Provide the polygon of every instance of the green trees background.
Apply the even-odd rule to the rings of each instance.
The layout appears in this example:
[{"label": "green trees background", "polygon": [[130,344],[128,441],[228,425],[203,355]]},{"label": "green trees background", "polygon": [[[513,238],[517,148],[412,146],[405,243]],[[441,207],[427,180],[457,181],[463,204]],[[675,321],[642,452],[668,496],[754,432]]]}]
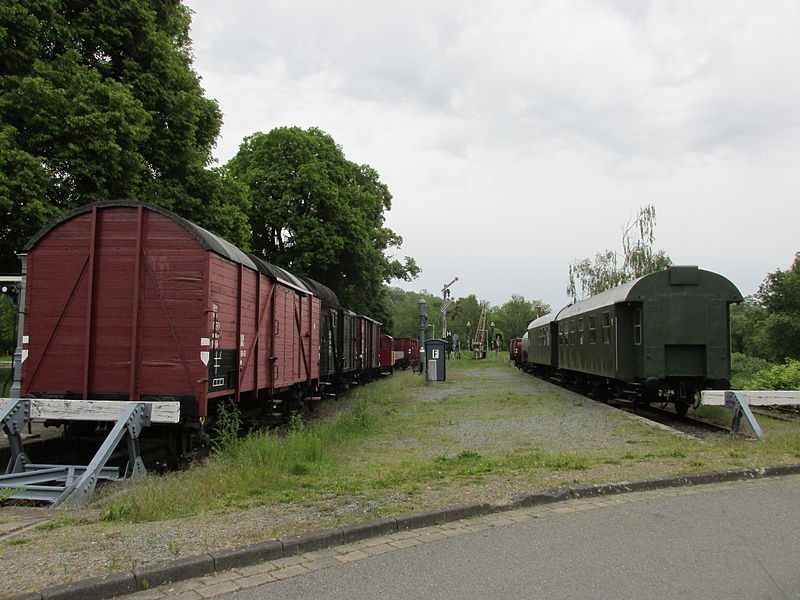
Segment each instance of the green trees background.
[{"label": "green trees background", "polygon": [[[0,273],[20,272],[16,254],[31,236],[58,215],[90,202],[118,199],[140,200],[163,206],[234,243],[300,275],[307,275],[331,287],[349,308],[389,321],[384,284],[393,278],[411,279],[420,271],[413,259],[395,260],[385,254],[401,245],[401,237],[384,226],[384,211],[391,209],[391,194],[372,167],[346,161],[342,149],[322,130],[284,127],[246,137],[237,156],[226,166],[213,168],[212,152],[223,120],[216,100],[205,98],[198,74],[192,68],[189,9],[178,0],[94,0],[11,0],[0,4],[0,203]],[[8,307],[4,304],[0,320],[7,320]]]},{"label": "green trees background", "polygon": [[215,100],[204,97],[198,75],[193,71],[189,34],[190,12],[179,0],[84,1],[80,0],[12,0],[0,4],[0,146],[0,273],[19,270],[15,254],[36,231],[59,214],[86,203],[111,199],[138,199],[162,205],[246,248],[249,241],[244,190],[219,170],[208,168],[212,161],[211,152],[221,126],[221,113]]},{"label": "green trees background", "polygon": [[384,211],[391,209],[391,193],[372,167],[347,161],[341,148],[329,135],[317,128],[280,127],[265,134],[258,132],[246,138],[235,157],[225,166],[226,172],[247,190],[249,220],[252,233],[251,250],[268,261],[298,274],[309,276],[334,290],[342,304],[357,312],[371,315],[384,322],[390,321],[383,284],[395,278],[410,280],[420,272],[413,258],[405,257],[404,262],[386,257],[385,251],[401,246],[402,238],[384,225]]},{"label": "green trees background", "polygon": [[795,254],[793,262],[787,271],[779,269],[768,274],[756,294],[745,298],[744,302],[731,308],[731,329],[734,373],[739,375],[732,382],[740,387],[752,389],[800,389],[800,252]]},{"label": "green trees background", "polygon": [[[393,318],[392,327],[388,330],[394,337],[408,337],[416,339],[419,337],[419,299],[425,299],[430,327],[426,336],[446,337],[441,332],[441,314],[442,298],[426,292],[408,292],[396,287],[388,288],[388,298]],[[487,335],[491,335],[490,324],[495,323],[494,332],[499,335],[500,349],[504,351],[509,340],[523,335],[527,330],[527,326],[537,315],[549,313],[550,307],[539,300],[528,301],[522,296],[514,294],[510,300],[499,306],[490,306],[486,316]],[[455,300],[450,306],[447,315],[448,340],[452,338],[452,334],[457,334],[462,349],[468,349],[468,333],[475,337],[483,303],[473,294]]]}]

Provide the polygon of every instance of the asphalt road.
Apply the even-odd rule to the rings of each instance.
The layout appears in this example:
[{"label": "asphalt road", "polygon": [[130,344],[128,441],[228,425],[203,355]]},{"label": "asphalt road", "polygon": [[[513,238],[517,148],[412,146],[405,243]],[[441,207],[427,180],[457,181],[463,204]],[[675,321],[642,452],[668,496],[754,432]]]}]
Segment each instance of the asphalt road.
[{"label": "asphalt road", "polygon": [[689,494],[642,495],[642,500],[553,515],[403,549],[221,596],[228,600],[273,598],[290,599],[451,599],[522,598],[652,599],[659,598],[746,599],[800,598],[800,476],[733,484],[723,488],[702,485]]}]

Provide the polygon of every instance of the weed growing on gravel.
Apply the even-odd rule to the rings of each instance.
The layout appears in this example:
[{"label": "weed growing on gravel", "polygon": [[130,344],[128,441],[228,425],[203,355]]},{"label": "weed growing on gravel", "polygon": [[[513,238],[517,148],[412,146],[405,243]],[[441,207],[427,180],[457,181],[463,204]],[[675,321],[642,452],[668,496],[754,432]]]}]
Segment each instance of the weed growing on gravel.
[{"label": "weed growing on gravel", "polygon": [[239,433],[242,423],[240,410],[237,404],[232,401],[225,401],[218,407],[217,420],[215,431],[215,435],[212,439],[212,446],[215,451],[219,451],[232,448],[239,443]]},{"label": "weed growing on gravel", "polygon": [[2,542],[2,544],[8,547],[12,547],[19,546],[29,543],[31,540],[27,538],[14,538],[9,540]]},{"label": "weed growing on gravel", "polygon": [[234,437],[233,416],[218,445],[220,451],[209,458],[205,464],[195,466],[186,471],[151,477],[144,481],[115,487],[99,499],[105,521],[144,521],[185,516],[224,506],[245,506],[258,502],[265,503],[290,500],[302,495],[303,481],[307,477],[325,478],[335,471],[338,458],[335,449],[367,433],[373,422],[369,396],[361,394],[356,400],[351,410],[341,414],[335,422],[306,426],[298,416],[292,417],[286,434],[281,436],[273,432],[262,432],[242,438]]},{"label": "weed growing on gravel", "polygon": [[76,524],[79,521],[70,515],[61,515],[53,520],[33,527],[36,531],[47,532],[62,528],[63,527]]}]

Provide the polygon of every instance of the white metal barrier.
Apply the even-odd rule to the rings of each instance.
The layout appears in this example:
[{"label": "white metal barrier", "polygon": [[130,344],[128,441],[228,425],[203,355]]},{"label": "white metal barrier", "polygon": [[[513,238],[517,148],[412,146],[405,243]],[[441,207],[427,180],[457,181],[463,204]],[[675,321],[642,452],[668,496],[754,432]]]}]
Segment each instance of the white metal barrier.
[{"label": "white metal barrier", "polygon": [[[134,479],[144,477],[146,473],[139,446],[139,435],[142,429],[154,422],[177,423],[180,419],[180,406],[178,402],[134,402],[0,398],[0,423],[8,434],[11,457],[5,475],[0,475],[0,490],[10,498],[47,501],[56,507],[65,504],[81,505],[88,502],[99,480]],[[87,466],[75,465],[33,464],[24,451],[21,435],[23,429],[31,419],[110,421],[115,423],[92,460]],[[127,439],[129,459],[123,473],[118,468],[106,467],[106,463],[122,439]]]},{"label": "white metal barrier", "polygon": [[731,409],[733,416],[731,431],[735,433],[739,428],[741,417],[744,415],[757,437],[763,439],[764,435],[749,406],[787,406],[800,405],[800,391],[756,390],[703,390],[701,394],[701,404],[708,406],[724,406]]}]

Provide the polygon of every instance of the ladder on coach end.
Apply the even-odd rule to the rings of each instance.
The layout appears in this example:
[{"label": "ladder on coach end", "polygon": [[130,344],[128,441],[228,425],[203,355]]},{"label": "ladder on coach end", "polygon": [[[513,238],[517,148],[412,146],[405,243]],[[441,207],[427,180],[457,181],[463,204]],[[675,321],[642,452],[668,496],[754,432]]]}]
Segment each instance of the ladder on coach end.
[{"label": "ladder on coach end", "polygon": [[[11,455],[5,475],[0,475],[0,497],[6,498],[49,502],[55,507],[64,505],[79,506],[88,503],[99,480],[113,481],[143,478],[147,473],[140,453],[139,438],[142,428],[154,422],[177,423],[180,417],[180,406],[178,402],[126,402],[52,399],[31,399],[1,398],[0,403],[0,420],[8,436]],[[24,452],[21,433],[31,419],[113,421],[114,425],[99,449],[88,465],[33,464]],[[124,437],[127,441],[128,461],[123,473],[118,467],[106,467],[107,462]]]}]

